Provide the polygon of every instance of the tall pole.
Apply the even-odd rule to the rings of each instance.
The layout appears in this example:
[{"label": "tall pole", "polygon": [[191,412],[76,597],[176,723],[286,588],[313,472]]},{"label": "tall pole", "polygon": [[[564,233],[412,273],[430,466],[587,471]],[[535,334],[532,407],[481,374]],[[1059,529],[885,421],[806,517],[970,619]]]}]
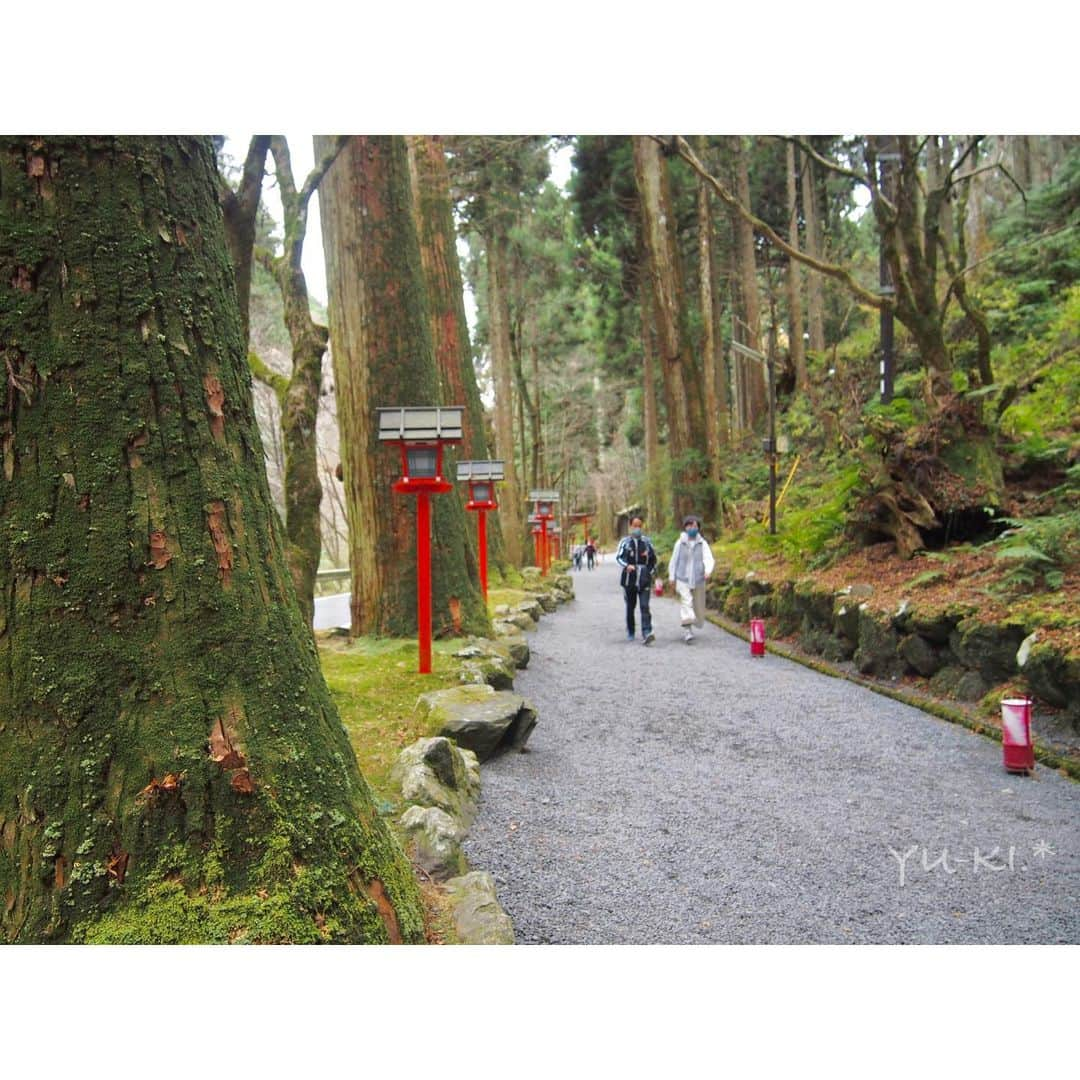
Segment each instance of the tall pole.
[{"label": "tall pole", "polygon": [[430,496],[425,492],[418,492],[417,497],[417,602],[419,658],[419,674],[430,674],[432,669],[431,644],[431,627],[432,623],[431,608],[432,595],[430,533]]},{"label": "tall pole", "polygon": [[541,525],[540,542],[540,566],[542,576],[546,576],[548,571],[548,548],[547,519],[541,516],[540,527]]},{"label": "tall pole", "polygon": [[488,597],[487,556],[486,515],[485,510],[478,510],[478,538],[479,570],[480,582],[484,599],[486,604]]}]

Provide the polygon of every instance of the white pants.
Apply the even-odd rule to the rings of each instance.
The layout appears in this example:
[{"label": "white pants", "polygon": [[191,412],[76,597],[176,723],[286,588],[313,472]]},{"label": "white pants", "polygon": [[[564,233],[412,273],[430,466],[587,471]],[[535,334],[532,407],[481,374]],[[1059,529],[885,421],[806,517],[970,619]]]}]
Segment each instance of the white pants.
[{"label": "white pants", "polygon": [[703,627],[705,619],[705,584],[700,585],[692,589],[686,581],[676,580],[676,591],[680,601],[680,620],[683,627],[688,626],[692,623],[698,627]]}]

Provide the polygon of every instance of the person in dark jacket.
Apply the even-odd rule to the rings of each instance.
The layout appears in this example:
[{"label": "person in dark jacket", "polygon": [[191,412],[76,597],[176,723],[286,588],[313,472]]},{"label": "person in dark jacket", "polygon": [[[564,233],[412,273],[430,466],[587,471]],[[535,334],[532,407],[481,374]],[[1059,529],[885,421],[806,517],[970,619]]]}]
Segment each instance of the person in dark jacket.
[{"label": "person in dark jacket", "polygon": [[624,590],[626,607],[627,640],[635,640],[635,609],[640,607],[643,642],[646,646],[654,641],[650,608],[650,600],[652,579],[657,563],[657,556],[649,538],[642,535],[642,518],[636,517],[630,521],[630,534],[621,540],[616,555],[616,562],[621,566],[620,583]]}]

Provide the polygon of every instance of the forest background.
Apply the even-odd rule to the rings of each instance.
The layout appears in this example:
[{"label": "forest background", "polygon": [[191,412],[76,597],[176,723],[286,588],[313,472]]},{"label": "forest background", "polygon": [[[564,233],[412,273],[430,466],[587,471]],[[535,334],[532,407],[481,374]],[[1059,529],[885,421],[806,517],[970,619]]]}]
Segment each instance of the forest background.
[{"label": "forest background", "polygon": [[[1071,36],[1054,6],[1035,3],[999,39],[989,21],[923,4],[907,5],[903,15],[842,5],[817,9],[818,27],[771,33],[766,48],[747,48],[762,32],[751,13],[702,13],[668,6],[664,15],[684,31],[667,51],[635,21],[632,5],[614,26],[608,10],[587,14],[568,5],[549,6],[542,21],[523,13],[506,26],[473,5],[468,52],[483,57],[483,86],[516,88],[514,97],[478,93],[472,72],[452,94],[430,73],[441,71],[461,12],[427,13],[427,37],[418,43],[405,17],[366,12],[331,36],[316,28],[289,32],[295,52],[319,59],[291,67],[292,79],[257,79],[257,95],[236,94],[216,79],[186,84],[180,96],[161,77],[181,51],[173,17],[121,4],[105,51],[92,48],[99,13],[72,16],[48,79],[29,49],[11,66],[12,84],[35,88],[32,105],[24,96],[7,125],[46,130],[244,130],[263,129],[495,131],[797,130],[1069,130],[1073,124]],[[520,995],[547,1000],[579,1062],[621,1056],[590,1036],[618,1014],[651,1034],[683,1033],[676,1046],[658,1037],[626,1045],[621,1060],[694,1068],[702,1045],[693,1032],[711,1031],[721,1004],[746,1027],[768,1033],[767,1016],[784,1013],[791,1055],[803,1055],[821,1020],[809,1002],[846,994],[862,958],[830,956],[821,964],[754,950],[725,958],[726,993],[716,985],[715,956],[607,954],[602,958],[580,951],[502,959]],[[366,951],[360,988],[344,957],[248,950],[242,962],[244,992],[233,1005],[234,1023],[255,1033],[276,1022],[284,1030],[344,1031],[354,1027],[357,996],[370,1020],[402,1034],[413,1026],[403,1005],[419,965],[437,964],[436,950],[413,950],[409,958]],[[958,1045],[929,1021],[944,1014],[963,1027],[963,991],[1005,983],[1022,963],[1029,984],[1035,961],[1029,951],[965,958],[923,950],[918,970],[878,951],[872,957],[875,1001],[848,1001],[846,1041],[894,1045],[897,1009],[927,1033],[918,1052],[971,1065],[982,1054],[981,1073],[993,1076],[993,1039]],[[138,985],[155,963],[142,949],[104,954],[23,950],[4,956],[25,1007],[6,1010],[27,1035],[47,1017],[35,1005],[60,983],[79,1009],[66,1015],[68,1035],[90,1040],[111,1022],[101,983]],[[127,1005],[126,1046],[146,1060],[160,1051],[155,1035],[186,1015],[196,1022],[207,971],[225,975],[226,957],[209,949],[170,955],[167,987]],[[246,43],[255,56],[277,49],[280,31],[268,22],[252,26],[249,14],[189,5],[186,18],[213,27],[216,40]],[[318,1042],[245,1044],[244,1060],[331,1066],[341,1058],[341,1040],[330,1035]],[[881,68],[905,55],[921,54],[931,9],[937,76],[885,80]],[[356,62],[357,41],[411,40],[410,68],[427,74],[403,79],[401,52],[385,50]],[[454,980],[484,994],[494,973],[465,957]],[[329,995],[273,991],[287,969]],[[12,13],[12,40],[32,41],[41,29],[24,13]],[[686,991],[659,999],[645,987],[661,979]],[[319,87],[316,109],[297,99],[295,84]],[[382,1071],[396,1071],[393,1045],[377,1052]],[[972,992],[968,1030],[978,1031],[979,994]],[[503,1002],[503,1017],[520,1010],[521,997]],[[1052,1002],[1043,1001],[1043,1019],[1052,1022]]]}]

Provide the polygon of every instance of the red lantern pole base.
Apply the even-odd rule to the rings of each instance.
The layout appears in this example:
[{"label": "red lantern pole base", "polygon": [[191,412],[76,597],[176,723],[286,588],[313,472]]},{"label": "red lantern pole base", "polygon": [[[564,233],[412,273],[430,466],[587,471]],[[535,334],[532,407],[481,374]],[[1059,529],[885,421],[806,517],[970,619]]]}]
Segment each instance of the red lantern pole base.
[{"label": "red lantern pole base", "polygon": [[430,500],[427,492],[422,492],[417,495],[417,601],[419,664],[418,671],[422,674],[430,674],[432,669],[431,642],[432,638],[431,625],[432,584],[431,577],[430,526]]},{"label": "red lantern pole base", "polygon": [[765,625],[763,620],[753,618],[750,622],[750,650],[751,656],[758,657],[762,657],[766,655],[765,644]]},{"label": "red lantern pole base", "polygon": [[485,510],[478,510],[478,555],[480,583],[485,604],[487,603],[488,595],[487,557],[486,514]]}]

